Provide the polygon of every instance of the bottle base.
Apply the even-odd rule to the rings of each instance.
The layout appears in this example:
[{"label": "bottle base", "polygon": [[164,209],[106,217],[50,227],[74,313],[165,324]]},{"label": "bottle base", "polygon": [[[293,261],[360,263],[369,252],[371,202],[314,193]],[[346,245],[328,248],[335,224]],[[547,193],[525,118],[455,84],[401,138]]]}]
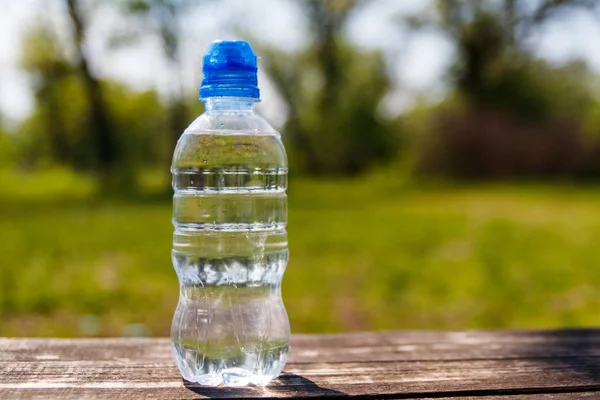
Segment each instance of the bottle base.
[{"label": "bottle base", "polygon": [[271,376],[256,375],[249,371],[239,368],[231,368],[229,369],[223,370],[219,373],[198,375],[199,376],[184,376],[185,380],[190,383],[210,387],[224,386],[229,387],[242,387],[251,385],[256,386],[265,386],[273,379],[277,378],[277,376],[269,377]]},{"label": "bottle base", "polygon": [[241,387],[250,385],[257,386],[264,386],[280,375],[286,363],[289,350],[289,345],[267,348],[256,354],[241,353],[238,357],[222,358],[217,359],[208,357],[192,349],[181,348],[173,344],[174,355],[183,379],[189,383],[212,387],[220,386]]}]

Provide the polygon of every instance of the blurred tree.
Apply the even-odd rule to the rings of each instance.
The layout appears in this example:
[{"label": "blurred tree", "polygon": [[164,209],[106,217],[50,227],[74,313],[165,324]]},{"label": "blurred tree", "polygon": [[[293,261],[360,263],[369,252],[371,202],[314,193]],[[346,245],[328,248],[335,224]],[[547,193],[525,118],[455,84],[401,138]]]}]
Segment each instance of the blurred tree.
[{"label": "blurred tree", "polygon": [[10,140],[12,139],[6,131],[4,125],[3,117],[0,113],[0,170],[3,168],[11,165],[14,157],[14,140]]},{"label": "blurred tree", "polygon": [[285,140],[289,143],[290,157],[293,163],[310,173],[358,173],[376,162],[389,160],[397,154],[398,140],[392,129],[378,117],[377,110],[390,85],[381,54],[377,52],[360,52],[348,44],[343,37],[343,30],[350,14],[356,11],[365,1],[350,0],[344,1],[328,1],[306,0],[299,3],[304,9],[313,34],[310,47],[296,55],[270,49],[262,49],[258,51],[265,60],[266,71],[284,99],[288,108],[288,119],[283,129]]},{"label": "blurred tree", "polygon": [[533,117],[543,117],[547,110],[543,106],[547,99],[521,83],[527,82],[525,75],[530,73],[533,56],[527,45],[527,40],[536,28],[550,20],[564,14],[570,10],[599,8],[599,3],[594,0],[544,0],[536,2],[517,0],[488,1],[470,0],[437,0],[438,19],[433,20],[420,17],[411,17],[412,24],[418,26],[425,25],[437,28],[455,43],[458,52],[457,61],[451,73],[456,80],[458,90],[471,101],[478,104],[493,106]]},{"label": "blurred tree", "polygon": [[[39,26],[31,29],[24,38],[20,63],[23,69],[28,72],[32,79],[36,107],[39,117],[45,128],[46,133],[43,138],[38,138],[41,144],[36,148],[36,152],[43,151],[41,147],[48,147],[47,151],[52,159],[65,163],[71,162],[70,157],[73,153],[73,144],[66,136],[64,119],[60,117],[63,106],[60,101],[58,88],[64,80],[71,79],[75,73],[73,66],[69,63],[62,51],[52,30],[47,26]],[[39,158],[33,153],[29,153],[29,157],[23,161],[27,162],[34,158]]]},{"label": "blurred tree", "polygon": [[95,160],[103,185],[107,188],[114,180],[112,174],[117,171],[113,170],[119,157],[113,125],[103,99],[103,93],[99,80],[91,71],[85,42],[88,25],[81,6],[80,0],[65,0],[67,4],[72,28],[72,38],[76,53],[76,65],[83,80],[85,94],[89,103],[89,119],[87,127],[91,135],[95,152]]},{"label": "blurred tree", "polygon": [[170,146],[172,151],[180,136],[189,123],[187,119],[188,115],[187,99],[185,99],[182,79],[181,50],[181,19],[191,8],[199,5],[200,1],[182,0],[127,0],[121,3],[128,15],[138,17],[149,30],[155,33],[160,37],[164,54],[171,68],[170,76],[174,83],[171,88],[172,94],[169,104],[169,128],[171,140]]},{"label": "blurred tree", "polygon": [[584,64],[577,61],[558,68],[537,59],[528,45],[528,39],[535,30],[548,21],[574,9],[591,9],[600,5],[597,1],[581,0],[545,0],[534,2],[511,0],[484,2],[473,0],[438,0],[436,18],[411,17],[407,20],[416,27],[428,26],[438,30],[453,41],[457,50],[457,60],[451,71],[461,107],[450,101],[432,113],[434,123],[426,137],[419,141],[419,169],[429,173],[482,178],[514,176],[572,176],[581,174],[592,165],[587,161],[595,151],[583,136],[582,122],[593,105],[593,97],[590,90],[592,75]]},{"label": "blurred tree", "polygon": [[[96,138],[89,134],[91,104],[85,82],[78,69],[65,58],[51,30],[45,27],[34,27],[24,40],[21,64],[32,78],[35,100],[34,112],[24,121],[15,137],[16,146],[21,151],[20,164],[30,166],[39,163],[57,163],[83,170],[98,170]],[[164,107],[155,91],[137,93],[115,82],[95,80],[102,90],[102,108],[111,118],[111,127],[113,136],[112,151],[119,157],[112,161],[111,171],[118,172],[103,178],[111,181],[104,183],[120,192],[135,189],[136,166],[163,164],[168,156],[166,152]]]},{"label": "blurred tree", "polygon": [[169,138],[165,133],[168,122],[168,110],[161,101],[158,93],[154,89],[141,92],[135,92],[120,83],[114,82],[102,82],[105,88],[107,107],[114,119],[116,133],[120,139],[119,144],[120,152],[128,156],[120,161],[121,168],[130,168],[135,175],[139,167],[150,168],[158,168],[162,170],[165,163],[169,163],[172,155],[169,146]]},{"label": "blurred tree", "polygon": [[[503,90],[495,105],[467,102],[447,101],[429,113],[432,122],[425,130],[417,131],[421,136],[418,141],[419,170],[431,174],[481,179],[515,177],[540,178],[589,176],[594,171],[598,171],[597,138],[587,137],[583,124],[594,104],[588,86],[593,79],[592,74],[582,62],[573,62],[557,69],[537,60],[515,70],[506,72]],[[514,105],[506,101],[512,98],[516,100]]]}]

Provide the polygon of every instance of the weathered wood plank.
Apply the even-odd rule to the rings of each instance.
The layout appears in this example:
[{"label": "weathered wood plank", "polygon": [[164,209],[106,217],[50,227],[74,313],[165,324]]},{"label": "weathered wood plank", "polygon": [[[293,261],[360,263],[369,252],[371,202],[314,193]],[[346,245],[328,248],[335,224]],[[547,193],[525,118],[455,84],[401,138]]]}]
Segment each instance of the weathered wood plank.
[{"label": "weathered wood plank", "polygon": [[[186,389],[179,390],[165,389],[79,389],[62,389],[58,390],[34,389],[16,392],[0,391],[1,399],[38,399],[42,400],[58,398],[70,400],[91,399],[113,399],[126,400],[149,399],[186,399],[203,398],[202,394],[197,394]],[[576,400],[580,399],[591,400],[600,399],[599,392],[578,392],[576,393],[563,393],[520,395],[481,396],[423,397],[395,397],[361,396],[362,399],[379,399],[383,398],[392,399],[457,400]],[[210,398],[252,398],[256,396],[252,392],[242,390],[233,394],[225,389],[225,393],[211,395]],[[315,396],[312,398],[327,399],[328,397]],[[269,399],[276,399],[279,397],[272,397]],[[270,397],[263,397],[264,400]]]},{"label": "weathered wood plank", "polygon": [[576,331],[478,332],[393,332],[334,335],[299,335],[292,338],[293,352],[284,375],[266,388],[249,388],[237,389],[184,387],[173,362],[168,339],[0,339],[0,398],[64,397],[69,398],[177,398],[216,397],[322,397],[357,396],[365,398],[412,398],[476,396],[524,396],[528,399],[581,398],[600,398],[600,330],[580,330]]},{"label": "weathered wood plank", "polygon": [[[566,357],[574,355],[600,356],[600,330],[564,330],[562,331],[473,331],[451,332],[418,331],[368,333],[358,333],[334,335],[294,335],[292,342],[293,351],[290,361],[296,363],[320,361],[335,362],[369,360],[391,361],[473,359]],[[160,361],[171,360],[170,346],[168,340],[160,339],[103,339],[105,345],[98,347],[98,339],[0,339],[0,360],[33,360],[44,361],[38,356],[50,348],[59,354],[62,361],[91,359],[96,360],[126,359],[131,358],[145,361],[156,360]]]},{"label": "weathered wood plank", "polygon": [[294,354],[294,362],[311,362],[316,358],[329,361],[384,360],[435,360],[509,358],[554,357],[569,356],[574,354],[594,356],[600,356],[600,331],[591,329],[574,330],[534,331],[465,331],[451,332],[421,331],[361,333],[338,335],[297,335],[293,343],[297,350]]},{"label": "weathered wood plank", "polygon": [[[523,393],[530,389],[538,391],[600,390],[600,366],[590,367],[588,360],[581,360],[566,366],[558,366],[535,360],[481,360],[483,361],[421,362],[391,363],[384,365],[377,363],[325,363],[290,365],[286,373],[279,381],[264,390],[251,390],[252,395],[290,397],[302,392],[333,396],[344,393],[350,395],[378,395],[471,392],[510,392]],[[125,388],[140,389],[177,389],[182,386],[174,366],[157,363],[148,364],[115,362],[99,365],[94,361],[65,363],[49,362],[41,364],[17,362],[8,367],[1,367],[2,381],[0,389],[74,389],[78,388],[95,389]],[[202,393],[211,394],[215,389],[205,389]],[[587,373],[580,373],[587,367]]]}]

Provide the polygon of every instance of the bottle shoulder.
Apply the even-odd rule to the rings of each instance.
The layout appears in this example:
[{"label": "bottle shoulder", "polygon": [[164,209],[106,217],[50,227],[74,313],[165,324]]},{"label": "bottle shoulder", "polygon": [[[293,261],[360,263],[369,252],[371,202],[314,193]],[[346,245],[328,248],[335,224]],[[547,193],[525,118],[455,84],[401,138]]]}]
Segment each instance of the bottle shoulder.
[{"label": "bottle shoulder", "polygon": [[186,129],[183,133],[190,134],[216,134],[233,135],[237,134],[250,135],[254,134],[261,135],[265,135],[280,136],[279,132],[272,127],[264,118],[255,112],[205,112],[194,120]]},{"label": "bottle shoulder", "polygon": [[287,155],[280,135],[269,123],[256,113],[205,113],[197,118],[184,132],[178,141],[173,157],[172,168],[210,169],[236,166],[242,168],[265,169],[276,169],[287,168]]}]

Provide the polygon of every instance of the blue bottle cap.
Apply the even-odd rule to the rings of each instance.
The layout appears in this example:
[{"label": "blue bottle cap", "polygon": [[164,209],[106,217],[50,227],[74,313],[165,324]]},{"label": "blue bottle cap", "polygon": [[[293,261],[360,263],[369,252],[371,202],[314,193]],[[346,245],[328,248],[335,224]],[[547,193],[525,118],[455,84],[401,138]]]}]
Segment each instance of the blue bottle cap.
[{"label": "blue bottle cap", "polygon": [[247,41],[237,40],[225,41],[217,40],[210,45],[203,58],[203,79],[200,88],[200,101],[212,97],[221,97],[225,96],[250,98],[258,100],[260,96],[257,79],[257,58],[251,46]]}]

